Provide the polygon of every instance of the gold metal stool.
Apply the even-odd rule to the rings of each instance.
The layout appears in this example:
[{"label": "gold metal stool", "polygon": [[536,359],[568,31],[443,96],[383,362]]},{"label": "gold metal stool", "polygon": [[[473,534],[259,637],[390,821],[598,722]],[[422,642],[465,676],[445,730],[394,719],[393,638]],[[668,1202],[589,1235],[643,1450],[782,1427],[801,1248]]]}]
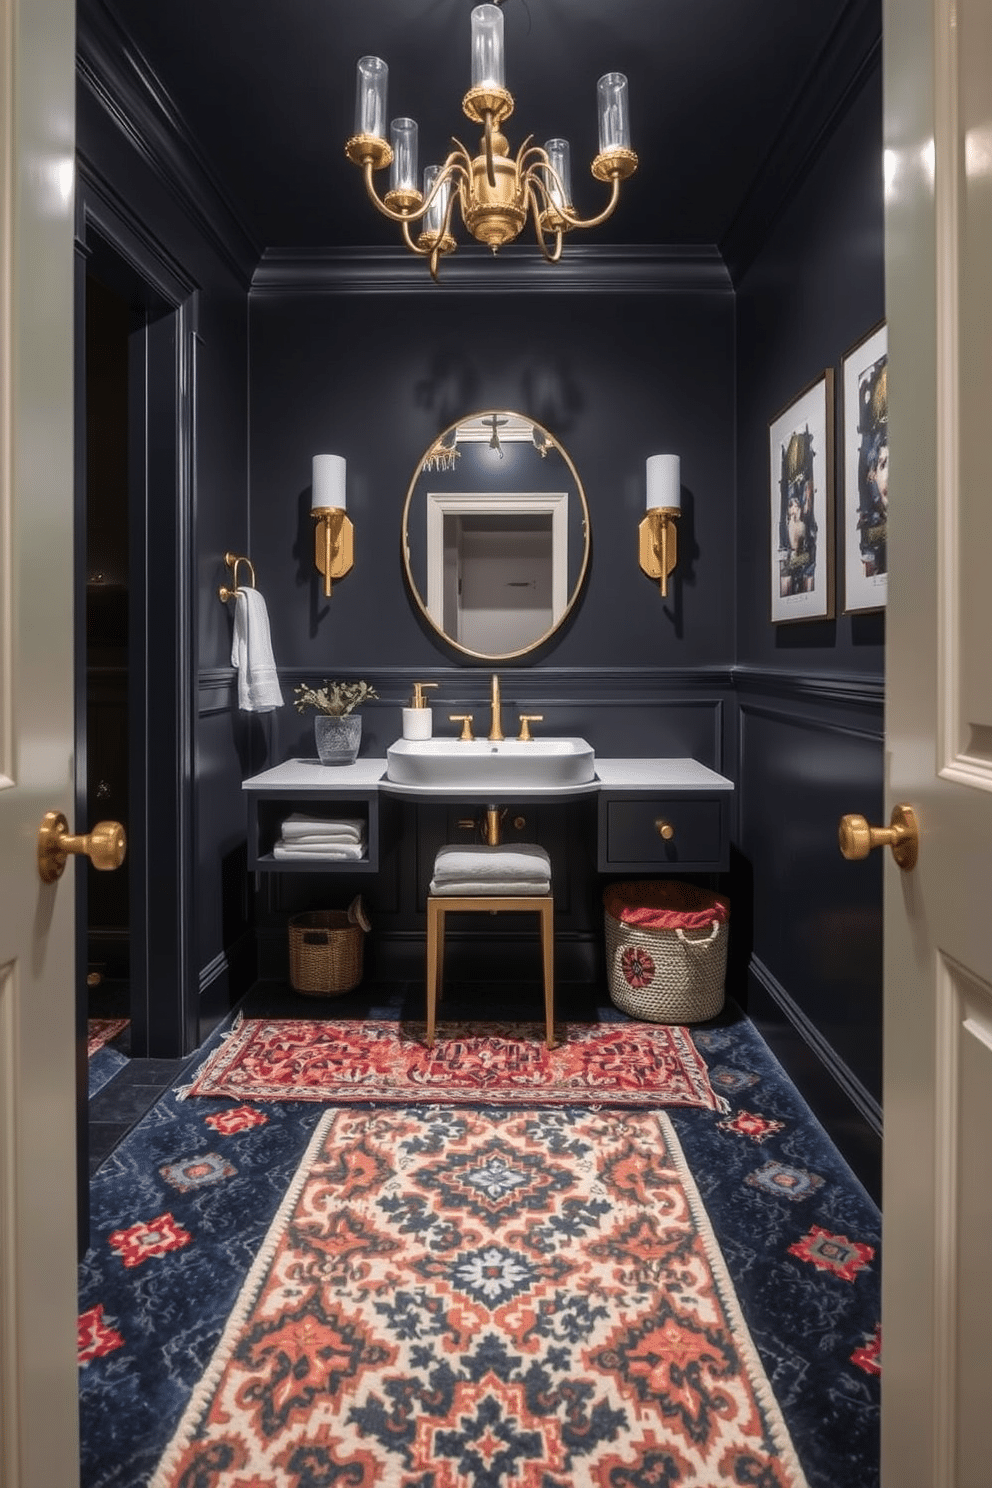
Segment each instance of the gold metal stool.
[{"label": "gold metal stool", "polygon": [[427,897],[426,954],[426,1041],[428,1047],[434,1047],[436,1004],[441,992],[443,977],[445,918],[448,912],[536,912],[540,914],[547,1048],[554,1048],[554,931],[552,895],[481,895],[450,896],[434,894]]}]

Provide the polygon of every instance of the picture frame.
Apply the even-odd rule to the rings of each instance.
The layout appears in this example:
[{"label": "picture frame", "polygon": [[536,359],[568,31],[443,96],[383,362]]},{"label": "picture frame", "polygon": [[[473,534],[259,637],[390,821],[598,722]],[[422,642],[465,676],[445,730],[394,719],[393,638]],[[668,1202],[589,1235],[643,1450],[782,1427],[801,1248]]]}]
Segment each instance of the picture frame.
[{"label": "picture frame", "polygon": [[842,358],[843,414],[843,491],[841,532],[844,557],[844,614],[883,610],[887,601],[888,421],[887,412],[887,326],[883,321],[851,348]]},{"label": "picture frame", "polygon": [[834,618],[834,369],[828,368],[769,423],[770,570],[771,622],[776,624]]}]

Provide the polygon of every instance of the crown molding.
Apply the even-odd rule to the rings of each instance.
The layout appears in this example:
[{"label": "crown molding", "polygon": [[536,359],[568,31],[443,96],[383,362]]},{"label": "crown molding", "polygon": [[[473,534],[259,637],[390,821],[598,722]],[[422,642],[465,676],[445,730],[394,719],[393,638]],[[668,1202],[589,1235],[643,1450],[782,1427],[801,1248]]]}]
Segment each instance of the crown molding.
[{"label": "crown molding", "polygon": [[126,28],[106,0],[78,0],[76,71],[79,84],[165,187],[177,199],[200,234],[247,288],[261,252],[223,191],[170,95],[127,33]]},{"label": "crown molding", "polygon": [[410,294],[602,292],[616,293],[733,294],[731,279],[719,250],[714,245],[658,246],[654,248],[566,245],[561,261],[548,265],[538,250],[515,245],[502,249],[495,258],[489,249],[471,244],[440,263],[438,283],[432,281],[425,262],[400,245],[351,249],[313,248],[269,248],[264,252],[252,278],[251,293],[397,293]]},{"label": "crown molding", "polygon": [[880,0],[850,0],[823,47],[802,79],[781,128],[751,184],[736,215],[719,246],[736,287],[765,244],[781,214],[813,166],[861,88],[881,66],[882,20]]}]

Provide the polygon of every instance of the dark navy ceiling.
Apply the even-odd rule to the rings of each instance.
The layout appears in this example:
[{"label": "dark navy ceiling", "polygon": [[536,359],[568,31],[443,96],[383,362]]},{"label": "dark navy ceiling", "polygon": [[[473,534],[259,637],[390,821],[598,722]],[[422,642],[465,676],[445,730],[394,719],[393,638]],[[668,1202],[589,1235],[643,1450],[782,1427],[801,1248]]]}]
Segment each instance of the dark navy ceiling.
[{"label": "dark navy ceiling", "polygon": [[[731,244],[750,214],[779,198],[829,125],[830,118],[879,44],[880,0],[563,0],[504,0],[507,77],[517,108],[505,127],[513,152],[530,132],[538,142],[559,133],[572,141],[575,205],[587,213],[597,209],[606,190],[588,175],[587,164],[596,152],[595,82],[607,70],[625,71],[630,79],[632,138],[641,162],[613,219],[587,239],[612,245]],[[195,0],[79,0],[82,29],[89,18],[120,27],[129,60],[164,113],[177,119],[256,248],[341,248],[397,242],[396,231],[367,204],[359,171],[344,159],[343,143],[352,130],[355,62],[364,53],[380,54],[390,66],[389,115],[410,114],[420,123],[420,164],[444,157],[452,133],[474,148],[477,133],[459,107],[469,80],[469,0],[239,0],[235,3]]]}]

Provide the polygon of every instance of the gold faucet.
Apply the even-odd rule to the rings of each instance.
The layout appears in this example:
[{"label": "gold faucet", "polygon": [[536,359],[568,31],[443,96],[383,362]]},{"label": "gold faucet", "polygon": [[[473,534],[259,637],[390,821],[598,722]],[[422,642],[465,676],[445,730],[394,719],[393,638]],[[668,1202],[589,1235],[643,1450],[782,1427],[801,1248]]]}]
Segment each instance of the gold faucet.
[{"label": "gold faucet", "polygon": [[501,699],[499,679],[497,674],[493,674],[491,682],[491,707],[492,713],[490,730],[488,736],[489,741],[495,742],[504,740],[505,736],[501,724]]}]

